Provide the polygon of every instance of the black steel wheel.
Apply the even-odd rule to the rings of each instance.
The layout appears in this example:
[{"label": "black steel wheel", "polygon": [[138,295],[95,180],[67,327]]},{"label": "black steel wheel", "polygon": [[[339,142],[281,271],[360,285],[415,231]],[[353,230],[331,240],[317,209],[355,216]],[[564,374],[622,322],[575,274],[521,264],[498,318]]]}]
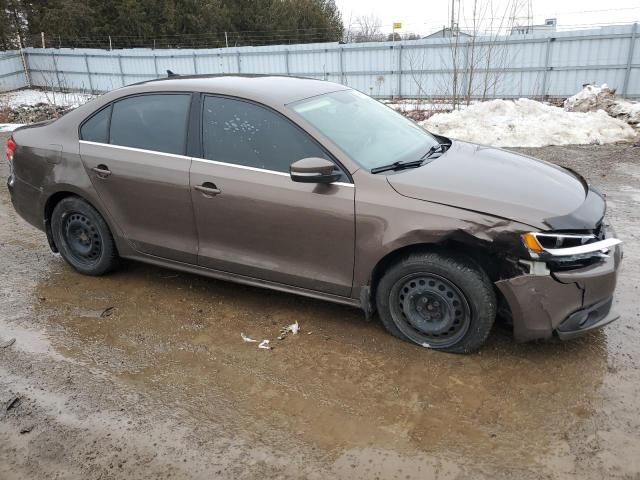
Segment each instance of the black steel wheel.
[{"label": "black steel wheel", "polygon": [[53,210],[51,220],[51,228],[54,242],[64,259],[79,272],[89,275],[101,275],[114,269],[119,261],[114,241],[108,226],[97,210],[84,200],[78,197],[71,196],[62,199]]},{"label": "black steel wheel", "polygon": [[92,266],[100,260],[102,253],[103,241],[100,233],[90,218],[80,212],[73,211],[64,214],[62,235],[70,253],[77,262]]},{"label": "black steel wheel", "polygon": [[478,350],[489,334],[496,316],[496,299],[492,284],[485,272],[472,262],[462,256],[440,252],[419,253],[415,252],[401,259],[385,272],[377,286],[376,297],[377,310],[384,326],[391,334],[424,347],[456,353],[466,353]]},{"label": "black steel wheel", "polygon": [[438,275],[429,273],[413,273],[395,283],[390,296],[397,301],[391,306],[394,317],[399,320],[395,323],[401,331],[415,342],[430,347],[446,347],[454,345],[467,333],[471,320],[471,311],[467,299],[457,286],[447,279]]}]

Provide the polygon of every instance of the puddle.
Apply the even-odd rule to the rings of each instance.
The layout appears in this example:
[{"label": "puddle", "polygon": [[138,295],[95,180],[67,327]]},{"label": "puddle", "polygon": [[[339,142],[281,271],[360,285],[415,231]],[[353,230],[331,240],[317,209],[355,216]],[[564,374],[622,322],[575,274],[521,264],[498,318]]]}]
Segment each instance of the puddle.
[{"label": "puddle", "polygon": [[0,322],[0,340],[4,342],[14,338],[16,339],[15,343],[7,348],[19,350],[23,352],[41,355],[45,355],[53,360],[62,360],[65,358],[57,352],[52,346],[47,333],[43,330],[35,330],[32,328],[24,328],[14,323],[5,322]]},{"label": "puddle", "polygon": [[[454,449],[476,458],[497,459],[506,455],[528,464],[549,447],[548,439],[585,420],[584,414],[599,397],[599,390],[607,368],[606,336],[602,333],[567,344],[552,342],[516,346],[508,333],[497,330],[479,355],[459,356],[426,351],[389,337],[376,322],[365,322],[359,310],[186,275],[167,279],[165,270],[136,264],[110,277],[88,278],[69,271],[38,286],[38,295],[48,299],[39,312],[68,334],[60,350],[70,357],[96,362],[129,384],[179,405],[204,422],[215,417],[219,405],[233,405],[253,427],[309,442],[331,453],[350,448],[381,447],[440,453]],[[253,338],[270,338],[275,349],[266,352],[242,340],[240,331]],[[298,320],[301,333],[276,340],[282,327]],[[533,450],[519,442],[522,430],[538,448]],[[105,318],[87,313],[100,313],[106,304],[114,306],[112,315]],[[72,287],[81,281],[84,295],[78,300]]]}]

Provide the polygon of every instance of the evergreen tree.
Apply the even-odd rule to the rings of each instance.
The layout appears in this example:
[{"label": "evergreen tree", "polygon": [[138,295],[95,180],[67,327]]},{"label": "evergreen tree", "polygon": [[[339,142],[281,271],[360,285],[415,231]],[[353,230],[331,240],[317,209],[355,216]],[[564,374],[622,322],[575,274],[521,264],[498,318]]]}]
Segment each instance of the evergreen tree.
[{"label": "evergreen tree", "polygon": [[16,48],[17,34],[21,34],[23,44],[40,46],[40,32],[45,32],[48,46],[87,47],[106,47],[110,36],[115,48],[153,46],[155,42],[156,47],[224,46],[226,32],[230,45],[257,45],[283,43],[323,42],[341,40],[343,32],[342,19],[334,0],[0,0],[0,41],[3,48]]}]

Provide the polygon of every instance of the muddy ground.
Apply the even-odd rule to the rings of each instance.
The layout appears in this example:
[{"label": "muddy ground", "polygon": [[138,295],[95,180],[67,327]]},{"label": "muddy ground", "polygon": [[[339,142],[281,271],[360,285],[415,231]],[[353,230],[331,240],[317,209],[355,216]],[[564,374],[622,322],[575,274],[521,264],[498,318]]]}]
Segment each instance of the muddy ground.
[{"label": "muddy ground", "polygon": [[[625,258],[615,306],[622,314],[621,320],[602,331],[569,343],[553,341],[516,346],[507,330],[496,328],[480,354],[460,356],[428,351],[394,339],[355,309],[131,263],[107,278],[81,277],[49,251],[43,234],[26,224],[13,212],[4,180],[0,186],[0,343],[16,337],[16,343],[0,350],[0,479],[220,478],[477,479],[640,478],[640,209],[640,148],[620,145],[531,149],[526,152],[574,168],[609,193],[609,217],[625,244]],[[241,332],[257,339],[270,338],[276,347],[269,352],[240,339]],[[281,327],[298,320],[300,334],[276,341]],[[7,165],[0,161],[0,177],[7,177]],[[7,402],[17,399],[5,413]]]}]

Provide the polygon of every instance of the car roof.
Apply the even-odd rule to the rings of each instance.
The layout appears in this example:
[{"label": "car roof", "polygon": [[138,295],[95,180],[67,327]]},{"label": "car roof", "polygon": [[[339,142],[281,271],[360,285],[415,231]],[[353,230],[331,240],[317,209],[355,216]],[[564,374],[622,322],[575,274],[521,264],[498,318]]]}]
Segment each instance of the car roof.
[{"label": "car roof", "polygon": [[183,76],[179,75],[137,83],[117,90],[121,94],[125,92],[130,93],[165,91],[194,91],[206,93],[213,93],[239,97],[248,99],[275,106],[282,106],[302,99],[336,91],[349,89],[349,87],[332,82],[307,78],[279,75],[250,75],[230,74],[228,75],[199,75]]}]

